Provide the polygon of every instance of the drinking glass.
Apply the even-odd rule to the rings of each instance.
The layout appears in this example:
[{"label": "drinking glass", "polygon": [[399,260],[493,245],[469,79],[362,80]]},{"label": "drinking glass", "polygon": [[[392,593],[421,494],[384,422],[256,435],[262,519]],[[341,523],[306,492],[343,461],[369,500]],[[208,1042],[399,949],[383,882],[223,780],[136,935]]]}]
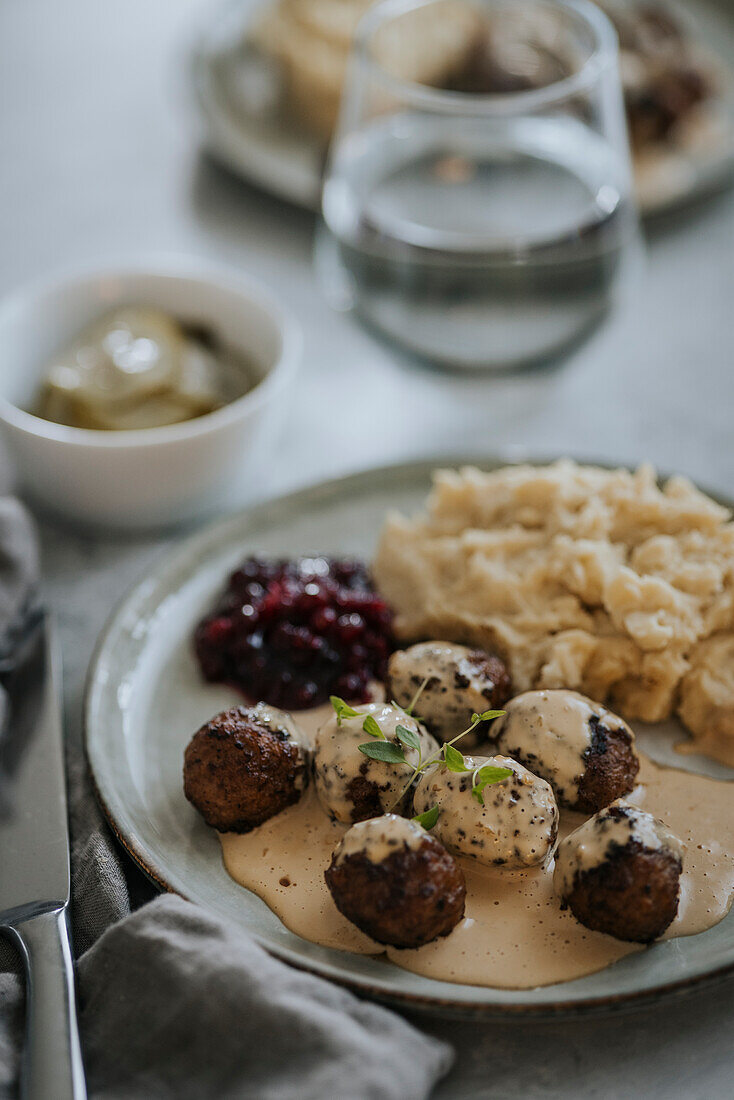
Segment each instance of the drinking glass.
[{"label": "drinking glass", "polygon": [[316,247],[316,267],[331,304],[356,314],[401,346],[440,363],[468,368],[501,368],[557,355],[594,329],[627,286],[640,241],[619,72],[616,34],[606,16],[588,0],[385,0],[369,10],[358,29],[346,82],[340,119],[329,156]]}]

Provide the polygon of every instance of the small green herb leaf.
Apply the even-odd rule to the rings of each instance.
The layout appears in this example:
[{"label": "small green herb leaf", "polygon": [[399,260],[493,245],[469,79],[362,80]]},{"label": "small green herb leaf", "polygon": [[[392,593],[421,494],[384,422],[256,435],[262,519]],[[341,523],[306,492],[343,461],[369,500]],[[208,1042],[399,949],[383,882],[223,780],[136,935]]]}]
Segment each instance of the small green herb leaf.
[{"label": "small green herb leaf", "polygon": [[463,755],[455,747],[448,743],[443,746],[444,761],[448,769],[453,772],[465,772],[469,770],[465,762]]},{"label": "small green herb leaf", "polygon": [[507,767],[500,767],[493,765],[485,765],[477,771],[477,785],[487,786],[495,784],[513,775],[512,769]]},{"label": "small green herb leaf", "polygon": [[472,726],[483,721],[489,721],[502,716],[506,713],[504,710],[488,710],[481,713],[473,713],[471,718]]},{"label": "small green herb leaf", "polygon": [[372,759],[388,763],[406,763],[403,749],[399,746],[388,740],[381,740],[363,744],[358,746],[360,752]]},{"label": "small green herb leaf", "polygon": [[440,810],[438,804],[434,806],[422,813],[413,817],[412,821],[422,826],[424,829],[429,830],[435,826],[439,816]]},{"label": "small green herb leaf", "polygon": [[356,717],[359,712],[347,704],[344,700],[339,697],[332,695],[330,699],[331,704],[336,714],[338,725],[341,725],[342,720],[346,718]]},{"label": "small green herb leaf", "polygon": [[408,705],[404,710],[409,716],[413,716],[417,703],[425,688],[431,676],[426,676],[422,682]]},{"label": "small green herb leaf", "polygon": [[486,765],[476,770],[473,776],[473,784],[472,795],[480,804],[484,805],[483,791],[485,787],[496,784],[511,776],[513,773],[512,769],[499,767],[492,765]]},{"label": "small green herb leaf", "polygon": [[367,715],[364,720],[362,729],[371,736],[379,740],[385,740],[385,736],[374,717],[371,715]]},{"label": "small green herb leaf", "polygon": [[396,734],[399,741],[404,745],[409,748],[416,750],[420,752],[421,747],[420,740],[416,732],[411,730],[406,727],[401,725],[396,725]]}]

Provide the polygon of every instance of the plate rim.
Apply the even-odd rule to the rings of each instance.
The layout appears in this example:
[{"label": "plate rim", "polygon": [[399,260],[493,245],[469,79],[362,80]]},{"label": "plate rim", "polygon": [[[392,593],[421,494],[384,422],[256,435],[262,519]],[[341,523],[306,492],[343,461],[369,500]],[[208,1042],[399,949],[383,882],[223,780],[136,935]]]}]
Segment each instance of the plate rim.
[{"label": "plate rim", "polygon": [[[148,585],[162,580],[209,542],[219,543],[230,529],[238,529],[244,520],[256,521],[274,509],[287,511],[293,506],[345,497],[351,488],[373,485],[384,475],[411,482],[422,476],[428,484],[433,471],[446,467],[476,466],[490,470],[527,463],[545,467],[566,457],[581,465],[595,465],[605,469],[636,469],[629,464],[568,454],[539,455],[512,447],[504,451],[449,453],[368,467],[308,483],[277,496],[263,498],[242,509],[207,524],[162,551],[116,602],[95,642],[85,678],[82,702],[82,736],[83,750],[95,798],[116,840],[137,866],[160,890],[194,901],[170,883],[150,852],[128,833],[116,817],[111,802],[115,801],[96,771],[94,759],[93,702],[99,679],[100,663],[109,642],[129,607]],[[537,1003],[531,1001],[508,1003],[489,1000],[474,1002],[384,988],[361,976],[344,973],[335,965],[302,957],[288,947],[275,945],[248,928],[247,933],[269,954],[302,971],[333,981],[363,996],[408,1010],[464,1018],[561,1018],[631,1011],[669,997],[720,984],[734,974],[734,960],[703,972],[638,990]],[[734,501],[694,481],[696,487],[727,508],[734,509]],[[671,474],[657,471],[658,482],[664,482]],[[479,987],[491,994],[494,987]]]}]

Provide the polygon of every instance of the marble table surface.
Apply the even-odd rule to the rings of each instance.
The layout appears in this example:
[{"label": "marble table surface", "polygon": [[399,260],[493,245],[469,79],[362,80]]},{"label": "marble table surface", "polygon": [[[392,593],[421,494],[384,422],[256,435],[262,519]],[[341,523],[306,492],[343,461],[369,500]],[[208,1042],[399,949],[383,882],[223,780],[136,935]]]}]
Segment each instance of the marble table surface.
[{"label": "marble table surface", "polygon": [[[415,366],[325,306],[310,267],[312,218],[258,192],[203,157],[184,66],[191,38],[208,5],[198,0],[129,0],[123,5],[100,4],[97,0],[25,0],[0,5],[0,294],[31,278],[68,265],[174,253],[218,261],[257,276],[282,296],[305,327],[305,358],[291,413],[270,464],[246,490],[252,500],[330,475],[378,463],[458,450],[563,453],[634,463],[644,458],[726,492],[734,486],[734,190],[656,224],[649,230],[646,272],[634,301],[560,366],[491,378],[457,376]],[[500,1097],[614,1098],[631,1095],[709,1100],[731,1096],[734,1056],[731,1035],[734,982],[637,1012],[604,1019],[544,1023],[490,1022],[478,1025],[423,1018],[419,1024],[452,1040],[458,1051],[457,1069],[435,1094],[439,1098]],[[82,683],[94,640],[114,601],[178,535],[134,537],[87,535],[42,519],[46,585],[63,633],[68,736],[78,738]]]}]

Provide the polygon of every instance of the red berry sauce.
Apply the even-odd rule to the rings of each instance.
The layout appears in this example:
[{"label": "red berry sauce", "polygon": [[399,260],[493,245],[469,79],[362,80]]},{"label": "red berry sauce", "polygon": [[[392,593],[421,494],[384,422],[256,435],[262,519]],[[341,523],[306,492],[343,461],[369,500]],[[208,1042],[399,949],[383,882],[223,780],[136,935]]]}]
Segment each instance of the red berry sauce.
[{"label": "red berry sauce", "polygon": [[365,565],[356,560],[313,557],[288,560],[268,560],[252,556],[232,574],[227,587],[214,611],[199,623],[195,633],[195,648],[204,677],[210,681],[227,683],[241,690],[250,700],[261,700],[283,709],[298,710],[321,704],[333,693],[353,702],[367,701],[369,681],[384,678],[388,656],[392,650],[392,613],[386,602],[376,593]]}]

